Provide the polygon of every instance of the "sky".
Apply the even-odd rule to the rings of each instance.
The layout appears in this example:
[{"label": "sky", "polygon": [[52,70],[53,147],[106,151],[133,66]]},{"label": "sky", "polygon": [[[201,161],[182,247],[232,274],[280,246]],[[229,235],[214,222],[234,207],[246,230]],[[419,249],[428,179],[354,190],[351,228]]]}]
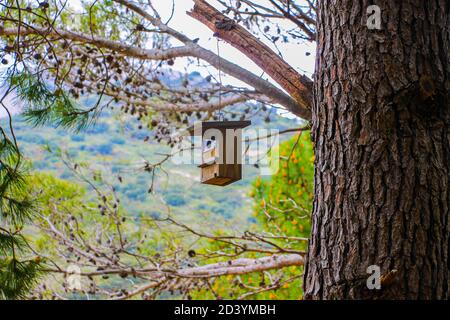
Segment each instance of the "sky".
[{"label": "sky", "polygon": [[[173,28],[184,33],[192,39],[199,38],[199,44],[204,47],[216,53],[220,53],[223,58],[236,63],[257,75],[263,75],[265,79],[269,78],[263,74],[263,71],[244,55],[226,43],[215,38],[209,28],[187,15],[186,12],[193,8],[194,4],[192,0],[174,0],[175,6],[174,15],[169,24]],[[301,44],[280,44],[279,47],[285,60],[299,72],[306,75],[311,76],[314,71],[315,57],[315,44],[306,42]],[[187,70],[188,72],[199,71],[205,76],[210,72],[217,77],[218,71],[212,68],[204,69],[194,65],[187,68],[187,59],[177,59],[174,68],[183,71]],[[172,10],[172,1],[166,0],[157,0],[152,2],[160,14],[163,21],[167,21],[171,14]],[[222,73],[222,82],[226,84],[248,87],[247,85],[236,79]],[[70,4],[77,12],[80,8],[80,4],[79,0],[70,0]],[[5,116],[5,111],[0,108],[0,118]],[[213,1],[209,2],[219,8],[221,7]],[[181,45],[175,41],[173,45]],[[263,3],[267,0],[259,0]],[[307,52],[311,54],[307,57]]]}]

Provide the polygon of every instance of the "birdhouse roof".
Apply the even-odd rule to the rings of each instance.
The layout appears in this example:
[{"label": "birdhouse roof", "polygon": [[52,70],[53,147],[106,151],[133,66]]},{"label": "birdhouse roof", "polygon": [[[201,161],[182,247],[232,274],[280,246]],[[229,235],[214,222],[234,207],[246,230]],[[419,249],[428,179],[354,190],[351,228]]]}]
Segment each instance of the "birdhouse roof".
[{"label": "birdhouse roof", "polygon": [[[221,130],[232,129],[241,129],[247,127],[251,125],[251,121],[210,121],[206,122],[201,122],[202,128],[202,135],[206,130],[211,129],[217,129]],[[195,128],[196,127],[192,126],[191,127],[187,129],[191,136],[195,135]]]}]

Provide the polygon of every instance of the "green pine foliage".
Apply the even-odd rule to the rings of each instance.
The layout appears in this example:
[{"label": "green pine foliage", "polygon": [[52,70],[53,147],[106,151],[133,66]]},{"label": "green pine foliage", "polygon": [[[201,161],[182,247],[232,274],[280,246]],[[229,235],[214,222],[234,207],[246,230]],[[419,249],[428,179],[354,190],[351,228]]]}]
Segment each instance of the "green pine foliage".
[{"label": "green pine foliage", "polygon": [[39,259],[24,261],[20,261],[15,258],[11,258],[7,259],[0,259],[0,299],[17,299],[26,298],[27,295],[36,283],[39,273],[40,275],[41,265]]},{"label": "green pine foliage", "polygon": [[92,110],[79,108],[74,100],[70,98],[66,92],[61,88],[57,88],[53,90],[41,79],[36,75],[23,71],[9,77],[10,84],[16,89],[17,96],[21,102],[25,103],[25,109],[23,115],[28,122],[35,126],[40,126],[48,124],[78,131],[86,128],[94,121],[98,113]]},{"label": "green pine foliage", "polygon": [[36,208],[34,200],[30,198],[27,192],[27,180],[19,152],[15,144],[9,139],[1,127],[0,138],[0,299],[17,299],[26,297],[32,287],[38,278],[41,267],[40,258],[36,257],[30,258],[30,249],[27,242],[22,233],[24,227],[34,216]]}]

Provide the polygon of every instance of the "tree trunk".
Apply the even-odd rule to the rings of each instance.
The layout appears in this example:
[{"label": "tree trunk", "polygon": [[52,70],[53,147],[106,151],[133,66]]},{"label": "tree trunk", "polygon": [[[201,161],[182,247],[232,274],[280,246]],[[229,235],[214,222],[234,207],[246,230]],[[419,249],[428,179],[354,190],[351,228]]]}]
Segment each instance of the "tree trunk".
[{"label": "tree trunk", "polygon": [[[305,273],[305,299],[443,299],[447,297],[448,281],[450,181],[450,5],[448,0],[379,0],[374,2],[381,8],[381,30],[368,30],[366,9],[374,1],[360,0],[320,0],[318,4],[318,48],[315,81],[315,104],[313,108],[313,134],[316,156],[315,193],[312,234]],[[381,268],[381,289],[368,289],[366,282],[369,276],[366,268],[374,264]]]}]

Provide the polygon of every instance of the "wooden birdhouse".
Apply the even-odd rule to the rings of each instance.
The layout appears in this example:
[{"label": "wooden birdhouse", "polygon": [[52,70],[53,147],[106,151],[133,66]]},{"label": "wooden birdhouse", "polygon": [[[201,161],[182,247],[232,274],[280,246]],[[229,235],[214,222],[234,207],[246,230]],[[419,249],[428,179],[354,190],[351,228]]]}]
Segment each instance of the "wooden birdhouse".
[{"label": "wooden birdhouse", "polygon": [[189,129],[191,136],[201,136],[202,141],[201,162],[199,166],[201,169],[201,182],[205,184],[221,186],[225,186],[242,179],[242,129],[250,125],[251,121],[216,121],[212,122],[204,122]]}]

